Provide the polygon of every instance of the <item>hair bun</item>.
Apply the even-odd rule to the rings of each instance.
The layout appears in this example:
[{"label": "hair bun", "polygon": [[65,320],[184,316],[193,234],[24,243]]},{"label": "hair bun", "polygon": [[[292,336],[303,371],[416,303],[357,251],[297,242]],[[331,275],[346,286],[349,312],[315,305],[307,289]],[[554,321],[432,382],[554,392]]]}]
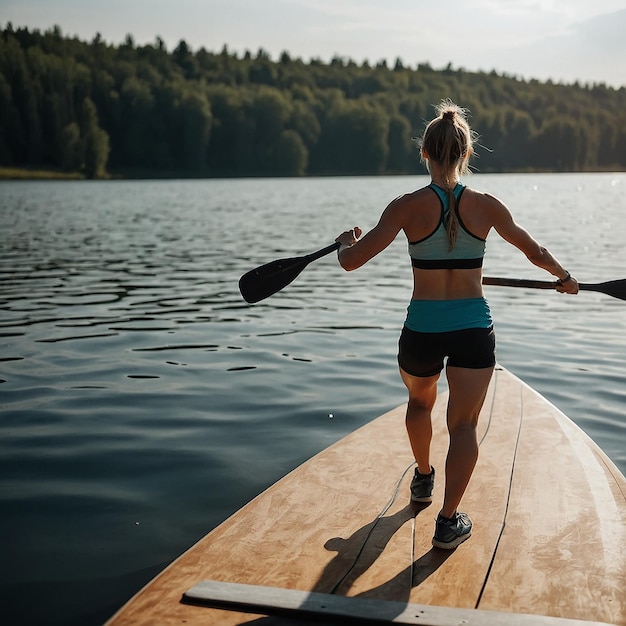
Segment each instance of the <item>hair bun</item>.
[{"label": "hair bun", "polygon": [[442,119],[452,123],[454,122],[455,115],[455,111],[451,109],[447,110],[442,113]]}]

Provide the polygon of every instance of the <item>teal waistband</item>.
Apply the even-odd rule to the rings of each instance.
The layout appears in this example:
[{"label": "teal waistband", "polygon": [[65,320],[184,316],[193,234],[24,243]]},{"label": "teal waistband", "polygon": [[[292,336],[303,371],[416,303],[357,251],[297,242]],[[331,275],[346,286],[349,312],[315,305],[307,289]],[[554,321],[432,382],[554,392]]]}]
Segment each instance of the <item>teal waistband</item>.
[{"label": "teal waistband", "polygon": [[411,300],[407,310],[405,326],[411,330],[418,332],[444,332],[474,328],[489,328],[493,324],[490,309],[486,298],[475,298],[452,300]]}]

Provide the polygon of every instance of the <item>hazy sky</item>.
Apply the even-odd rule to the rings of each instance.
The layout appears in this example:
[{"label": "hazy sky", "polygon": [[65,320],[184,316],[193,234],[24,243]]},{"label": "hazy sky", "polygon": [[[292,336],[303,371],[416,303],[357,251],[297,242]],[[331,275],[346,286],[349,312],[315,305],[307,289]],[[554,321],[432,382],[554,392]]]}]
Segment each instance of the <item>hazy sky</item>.
[{"label": "hazy sky", "polygon": [[626,0],[604,0],[600,3],[587,0],[470,0],[445,2],[412,0],[14,0],[0,0],[0,24],[4,27],[9,21],[16,27],[47,29],[58,23],[64,33],[89,40],[98,32],[110,43],[119,44],[131,33],[137,44],[153,43],[159,35],[172,50],[182,38],[195,50],[201,47],[219,52],[225,43],[231,52],[257,51],[263,47],[275,60],[283,50],[306,61],[316,57],[328,62],[336,54],[360,62],[366,59],[372,64],[384,58],[392,64],[398,56],[409,67],[426,61],[438,70],[451,62],[455,68],[502,72],[528,78],[572,82],[604,82],[613,86],[626,86]]}]

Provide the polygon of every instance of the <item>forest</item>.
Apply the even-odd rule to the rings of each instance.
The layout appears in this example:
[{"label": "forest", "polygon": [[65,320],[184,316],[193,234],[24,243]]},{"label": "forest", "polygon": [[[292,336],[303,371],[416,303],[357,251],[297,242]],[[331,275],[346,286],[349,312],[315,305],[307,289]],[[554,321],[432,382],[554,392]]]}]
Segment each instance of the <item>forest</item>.
[{"label": "forest", "polygon": [[274,61],[263,49],[238,55],[224,46],[221,51],[193,50],[182,39],[171,52],[158,36],[151,45],[136,45],[131,34],[120,46],[106,43],[98,33],[90,43],[65,35],[57,25],[44,33],[8,25],[0,30],[0,167],[43,168],[60,172],[79,172],[86,178],[295,176],[404,174],[422,172],[416,143],[439,100],[448,97],[469,110],[471,127],[479,134],[474,170],[484,172],[626,170],[626,86],[618,89],[602,84],[559,84],[446,66],[435,70],[427,61],[410,65],[398,57],[392,67],[384,61],[373,64],[337,57],[328,62],[292,58],[286,50]]}]

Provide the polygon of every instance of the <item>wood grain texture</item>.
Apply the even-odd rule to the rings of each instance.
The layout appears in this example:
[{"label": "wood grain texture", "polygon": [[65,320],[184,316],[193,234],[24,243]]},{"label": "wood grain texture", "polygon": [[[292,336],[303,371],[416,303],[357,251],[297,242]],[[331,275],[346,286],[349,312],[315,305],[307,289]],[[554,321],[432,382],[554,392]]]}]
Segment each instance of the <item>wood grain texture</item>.
[{"label": "wood grain texture", "polygon": [[524,418],[513,478],[507,522],[479,608],[527,612],[534,612],[534,607],[541,607],[545,614],[626,625],[626,481],[606,455],[570,420],[530,388],[522,384]]},{"label": "wood grain texture", "polygon": [[169,624],[283,624],[270,618],[180,603],[184,593],[202,581],[211,580],[424,605],[542,615],[626,624],[625,481],[615,466],[569,419],[506,370],[496,370],[479,422],[480,457],[461,507],[475,522],[472,538],[453,551],[436,550],[431,545],[435,517],[443,500],[444,464],[448,441],[445,423],[446,393],[439,396],[433,415],[433,465],[438,469],[433,505],[426,506],[410,503],[409,488],[414,466],[404,427],[405,406],[401,406],[362,427],[293,471],[211,532],[143,589],[109,621],[109,625]]}]

